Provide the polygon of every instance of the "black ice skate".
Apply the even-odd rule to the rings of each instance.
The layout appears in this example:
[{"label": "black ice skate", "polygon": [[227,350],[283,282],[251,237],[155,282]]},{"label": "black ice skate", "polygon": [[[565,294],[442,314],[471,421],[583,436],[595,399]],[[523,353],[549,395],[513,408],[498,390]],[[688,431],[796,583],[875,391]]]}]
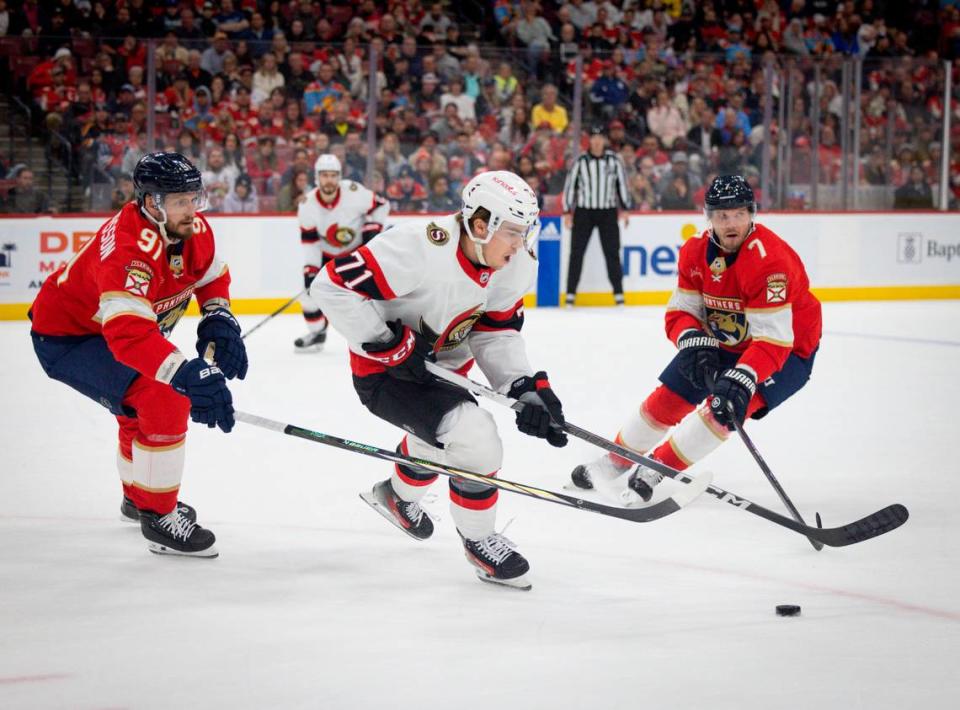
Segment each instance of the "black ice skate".
[{"label": "black ice skate", "polygon": [[312,331],[295,340],[294,344],[295,348],[295,352],[300,353],[320,352],[323,348],[326,338],[326,334],[327,326],[325,321],[322,329],[318,331]]},{"label": "black ice skate", "polygon": [[477,540],[467,539],[461,535],[467,560],[476,567],[477,576],[482,581],[528,591],[533,587],[525,575],[529,570],[529,563],[516,549],[516,545],[500,533],[494,533]]},{"label": "black ice skate", "polygon": [[185,517],[177,507],[170,514],[162,515],[149,511],[140,511],[140,523],[142,533],[147,540],[150,551],[159,554],[167,554],[213,558],[218,556],[218,552],[214,546],[215,538],[213,533]]},{"label": "black ice skate", "polygon": [[370,492],[360,493],[360,497],[378,512],[411,537],[417,540],[426,540],[433,534],[434,526],[430,518],[416,502],[406,502],[399,498],[394,491],[391,482],[387,479],[376,484]]},{"label": "black ice skate", "polygon": [[642,498],[644,502],[649,502],[653,494],[653,488],[663,480],[663,475],[642,465],[638,465],[630,474],[628,480],[628,486]]},{"label": "black ice skate", "polygon": [[[129,497],[124,496],[120,507],[121,517],[121,521],[132,523],[140,523],[140,512]],[[182,515],[192,522],[195,522],[197,518],[196,510],[191,506],[178,500],[177,505]]]}]

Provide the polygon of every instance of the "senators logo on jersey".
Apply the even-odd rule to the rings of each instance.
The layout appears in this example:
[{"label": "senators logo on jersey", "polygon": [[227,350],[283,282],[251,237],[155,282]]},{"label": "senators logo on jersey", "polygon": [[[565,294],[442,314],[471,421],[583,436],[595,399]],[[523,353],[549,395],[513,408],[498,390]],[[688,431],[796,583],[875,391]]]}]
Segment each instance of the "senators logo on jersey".
[{"label": "senators logo on jersey", "polygon": [[433,343],[433,352],[440,352],[454,349],[464,342],[472,330],[477,321],[482,317],[483,313],[482,307],[478,305],[454,318],[441,335],[433,331],[421,315],[419,326],[420,332],[429,342]]},{"label": "senators logo on jersey", "polygon": [[427,226],[426,230],[429,241],[433,244],[439,246],[445,245],[450,240],[450,235],[448,231],[440,227],[435,222],[430,222]]},{"label": "senators logo on jersey", "polygon": [[351,243],[354,239],[356,235],[356,231],[347,227],[342,227],[337,223],[333,223],[326,229],[325,238],[328,243],[335,247],[342,247]]}]

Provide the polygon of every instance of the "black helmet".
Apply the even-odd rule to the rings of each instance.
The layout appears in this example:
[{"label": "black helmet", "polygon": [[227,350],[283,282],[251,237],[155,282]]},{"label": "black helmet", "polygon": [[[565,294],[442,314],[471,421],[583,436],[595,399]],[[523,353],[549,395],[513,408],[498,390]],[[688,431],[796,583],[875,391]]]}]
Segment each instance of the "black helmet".
[{"label": "black helmet", "polygon": [[200,171],[185,157],[179,153],[171,152],[155,152],[143,156],[134,168],[133,178],[136,199],[141,205],[146,194],[157,195],[172,193],[202,192],[202,184]]},{"label": "black helmet", "polygon": [[705,195],[705,207],[708,214],[713,210],[731,209],[742,207],[748,207],[753,214],[757,210],[754,192],[743,176],[739,175],[719,175],[711,184]]}]

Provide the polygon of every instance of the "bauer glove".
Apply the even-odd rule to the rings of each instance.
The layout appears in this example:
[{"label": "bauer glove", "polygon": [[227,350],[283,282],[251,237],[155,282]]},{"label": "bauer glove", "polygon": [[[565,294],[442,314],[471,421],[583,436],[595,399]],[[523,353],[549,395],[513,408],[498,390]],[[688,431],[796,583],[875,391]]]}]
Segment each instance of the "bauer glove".
[{"label": "bauer glove", "polygon": [[245,345],[242,339],[240,324],[227,308],[218,307],[205,313],[201,319],[197,329],[197,355],[202,358],[206,357],[208,348],[213,345],[212,357],[227,379],[244,379],[248,369],[248,361]]},{"label": "bauer glove", "polygon": [[183,363],[172,378],[170,383],[174,390],[188,397],[191,405],[191,419],[195,422],[205,424],[211,428],[218,426],[223,432],[230,432],[235,424],[232,397],[221,369],[215,365],[211,365],[200,357]]}]

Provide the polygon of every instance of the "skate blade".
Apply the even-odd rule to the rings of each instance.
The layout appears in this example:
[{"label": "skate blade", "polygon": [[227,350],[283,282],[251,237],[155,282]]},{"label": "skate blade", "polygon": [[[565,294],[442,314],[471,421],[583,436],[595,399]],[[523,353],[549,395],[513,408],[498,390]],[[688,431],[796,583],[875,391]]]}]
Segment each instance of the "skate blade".
[{"label": "skate blade", "polygon": [[377,500],[371,491],[359,493],[359,497],[371,507],[390,522],[393,525],[402,531],[410,538],[419,542],[423,542],[426,538],[422,538],[418,537],[402,526],[394,517],[390,511]]},{"label": "skate blade", "polygon": [[134,523],[139,524],[140,522],[139,518],[134,519],[123,514],[119,514],[121,515],[117,518],[122,522],[127,523]]},{"label": "skate blade", "polygon": [[325,348],[322,344],[320,345],[316,345],[304,347],[299,347],[295,346],[294,351],[297,354],[315,354],[320,352]]},{"label": "skate blade", "polygon": [[483,570],[475,568],[476,577],[484,582],[491,584],[510,588],[522,591],[530,591],[532,588],[532,584],[528,579],[526,574],[510,579],[498,579],[490,575]]},{"label": "skate blade", "polygon": [[215,546],[200,551],[192,552],[179,551],[158,543],[148,542],[148,548],[153,554],[205,558],[215,558],[219,556],[219,553]]}]

